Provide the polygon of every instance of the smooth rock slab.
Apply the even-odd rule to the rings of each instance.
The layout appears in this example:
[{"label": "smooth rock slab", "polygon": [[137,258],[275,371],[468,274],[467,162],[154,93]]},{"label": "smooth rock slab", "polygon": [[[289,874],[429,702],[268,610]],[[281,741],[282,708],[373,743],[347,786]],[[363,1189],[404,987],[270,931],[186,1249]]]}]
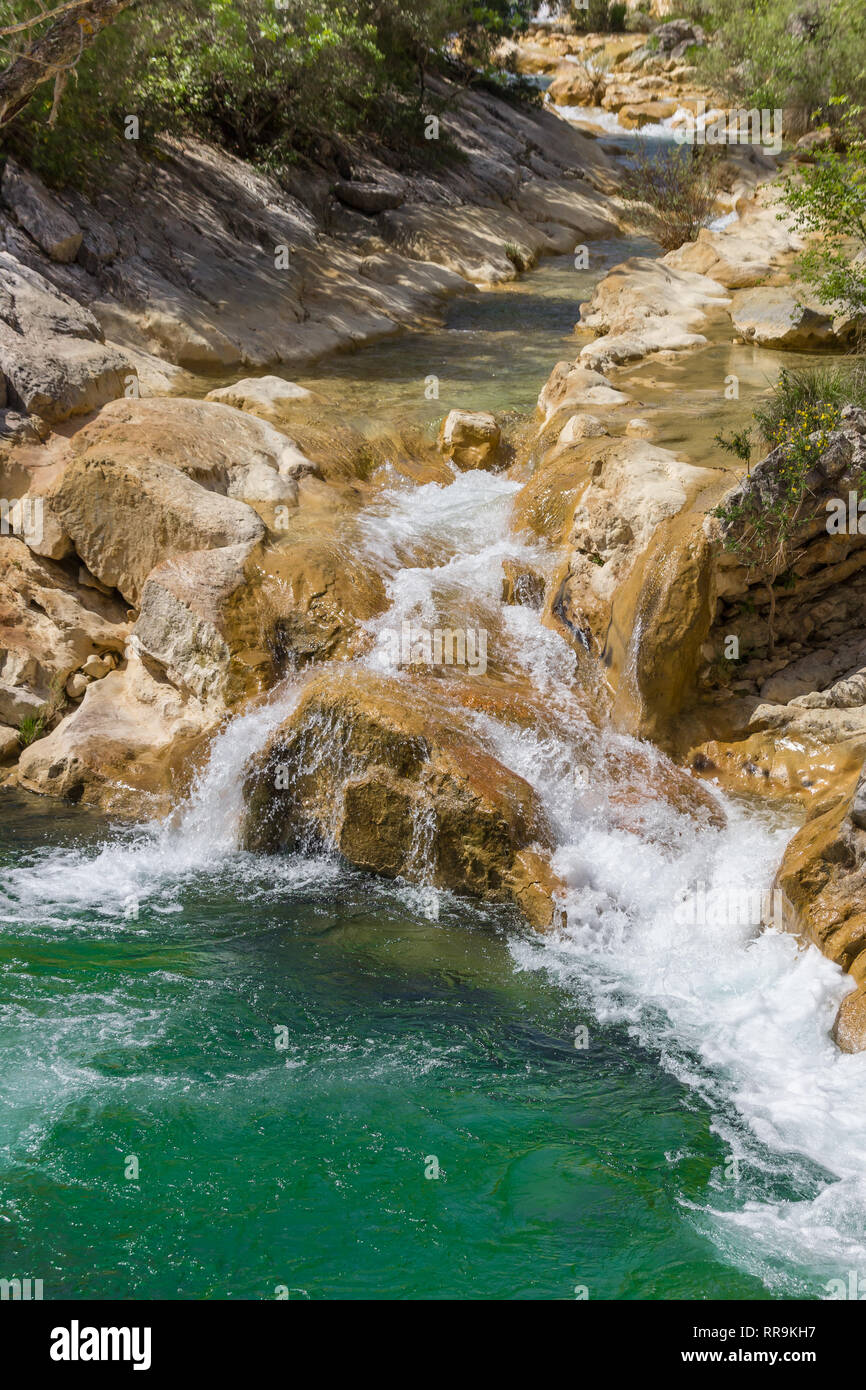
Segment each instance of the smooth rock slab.
[{"label": "smooth rock slab", "polygon": [[78,223],[49,192],[43,183],[33,174],[23,169],[12,159],[7,159],[0,182],[0,198],[10,209],[19,225],[53,261],[64,263],[74,261],[82,242],[82,230]]}]

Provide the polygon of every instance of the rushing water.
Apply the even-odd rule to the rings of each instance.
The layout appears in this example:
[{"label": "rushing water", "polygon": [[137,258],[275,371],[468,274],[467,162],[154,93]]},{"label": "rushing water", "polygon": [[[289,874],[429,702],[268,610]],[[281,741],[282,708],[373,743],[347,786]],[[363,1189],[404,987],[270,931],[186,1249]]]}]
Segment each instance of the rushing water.
[{"label": "rushing water", "polygon": [[[515,480],[469,472],[450,484],[383,491],[357,525],[358,540],[387,581],[390,609],[370,627],[440,621],[490,632],[491,678],[534,696],[535,720],[471,714],[480,741],[537,788],[557,835],[556,867],[568,885],[567,929],[547,938],[448,895],[365,879],[333,859],[261,858],[237,850],[243,766],[299,696],[291,681],[221,733],[187,804],[169,825],[120,829],[85,811],[4,795],[0,932],[3,1068],[0,1078],[0,1275],[43,1278],[46,1296],[272,1298],[283,1287],[291,1297],[572,1298],[584,1286],[592,1298],[823,1297],[826,1281],[866,1267],[864,1058],[837,1054],[827,1030],[847,982],[819,953],[759,924],[760,911],[703,921],[688,905],[767,887],[791,827],[744,805],[727,804],[725,828],[677,809],[658,789],[667,772],[661,755],[593,724],[576,678],[574,653],[528,609],[501,602],[502,558],[549,567],[553,557],[509,533]],[[443,337],[412,345],[414,364],[392,379],[401,346],[384,343],[316,378],[317,390],[347,392],[347,408],[376,415],[395,390],[402,410],[428,411],[416,381],[429,351],[443,352],[449,405],[525,406],[558,356],[575,317],[562,263],[547,266],[532,286],[457,303]],[[549,337],[520,343],[508,305],[544,319]]]}]

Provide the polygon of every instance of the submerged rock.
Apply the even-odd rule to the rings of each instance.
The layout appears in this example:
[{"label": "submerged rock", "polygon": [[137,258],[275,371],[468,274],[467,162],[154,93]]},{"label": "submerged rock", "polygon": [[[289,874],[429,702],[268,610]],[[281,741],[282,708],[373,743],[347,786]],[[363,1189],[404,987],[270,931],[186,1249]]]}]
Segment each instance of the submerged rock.
[{"label": "submerged rock", "polygon": [[513,902],[538,929],[553,924],[558,884],[546,858],[551,836],[531,786],[480,747],[458,715],[408,684],[363,673],[332,671],[307,686],[294,713],[284,722],[249,766],[244,791],[246,807],[242,839],[247,848],[264,852],[331,846],[360,868],[391,877],[401,877],[493,902]]}]

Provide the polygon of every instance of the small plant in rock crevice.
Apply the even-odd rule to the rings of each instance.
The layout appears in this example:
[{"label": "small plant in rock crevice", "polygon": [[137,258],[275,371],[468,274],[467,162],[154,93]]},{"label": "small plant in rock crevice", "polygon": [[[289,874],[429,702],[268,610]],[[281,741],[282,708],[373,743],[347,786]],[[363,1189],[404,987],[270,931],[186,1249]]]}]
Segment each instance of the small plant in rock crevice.
[{"label": "small plant in rock crevice", "polygon": [[[721,504],[711,512],[723,525],[723,544],[748,570],[757,570],[766,583],[769,598],[768,655],[774,656],[774,627],[777,586],[782,575],[787,575],[789,589],[796,581],[790,570],[798,535],[820,512],[810,510],[810,498],[816,497],[811,478],[838,425],[844,404],[866,402],[866,378],[859,362],[848,366],[820,367],[798,372],[783,370],[768,403],[753,413],[760,437],[771,449],[772,470],[760,479],[748,472],[749,486],[741,487],[731,500]],[[728,452],[750,465],[753,431],[751,427],[728,437],[719,432],[715,441]]]}]

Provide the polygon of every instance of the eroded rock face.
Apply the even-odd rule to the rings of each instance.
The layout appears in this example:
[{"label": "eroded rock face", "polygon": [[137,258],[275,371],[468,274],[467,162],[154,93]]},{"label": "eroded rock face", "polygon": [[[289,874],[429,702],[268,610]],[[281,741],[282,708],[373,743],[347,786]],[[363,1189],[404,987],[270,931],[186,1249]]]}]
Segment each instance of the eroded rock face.
[{"label": "eroded rock face", "polygon": [[657,351],[682,351],[706,344],[711,313],[726,307],[729,301],[724,286],[704,276],[647,258],[631,258],[615,268],[597,286],[590,305],[581,307],[581,327],[591,328],[598,336],[580,351],[581,363],[594,370],[603,371],[612,366],[638,360]]},{"label": "eroded rock face", "polygon": [[49,192],[36,176],[21,167],[9,157],[5,164],[0,182],[0,198],[11,211],[17,222],[54,262],[69,262],[74,260],[82,243],[82,229],[75,220]]},{"label": "eroded rock face", "polygon": [[246,811],[243,835],[247,848],[267,852],[330,844],[358,867],[391,877],[401,876],[489,901],[515,903],[538,928],[554,921],[556,883],[545,856],[551,840],[531,787],[478,746],[458,716],[405,684],[355,671],[322,675],[307,686],[296,709],[250,765],[245,785]]},{"label": "eroded rock face", "polygon": [[791,925],[852,976],[857,988],[842,1001],[833,1029],[834,1039],[844,1052],[866,1051],[866,848],[863,810],[866,797],[866,778],[862,772],[845,792],[819,805],[788,846],[776,879],[794,916]]},{"label": "eroded rock face", "polygon": [[16,772],[16,783],[27,790],[101,805],[114,810],[139,814],[144,808],[163,813],[184,783],[184,766],[193,748],[214,725],[214,718],[198,702],[180,693],[156,667],[150,669],[133,656],[123,668],[87,685],[81,704],[46,737],[38,739],[22,752]]},{"label": "eroded rock face", "polygon": [[[174,685],[204,706],[221,711],[249,691],[254,668],[243,654],[256,652],[260,633],[256,606],[259,591],[253,584],[247,544],[189,553],[168,559],[152,569],[143,585],[139,615],[132,633],[137,650],[161,665]],[[271,667],[262,654],[256,665]]]},{"label": "eroded rock face", "polygon": [[305,459],[292,440],[268,422],[226,403],[175,397],[148,399],[123,399],[111,403],[73,437],[73,452],[80,458],[98,458],[129,470],[141,461],[167,463],[209,491],[250,502],[295,502],[295,481]]},{"label": "eroded rock face", "polygon": [[129,632],[125,607],[116,597],[112,598],[79,584],[58,564],[33,554],[23,541],[13,537],[1,537],[0,548],[0,680],[31,695],[42,706],[91,655],[122,651]]},{"label": "eroded rock face", "polygon": [[95,410],[106,402],[122,396],[127,382],[136,380],[135,368],[121,352],[104,344],[102,329],[93,314],[38,273],[0,249],[0,373],[5,379],[6,404],[51,423]]}]

